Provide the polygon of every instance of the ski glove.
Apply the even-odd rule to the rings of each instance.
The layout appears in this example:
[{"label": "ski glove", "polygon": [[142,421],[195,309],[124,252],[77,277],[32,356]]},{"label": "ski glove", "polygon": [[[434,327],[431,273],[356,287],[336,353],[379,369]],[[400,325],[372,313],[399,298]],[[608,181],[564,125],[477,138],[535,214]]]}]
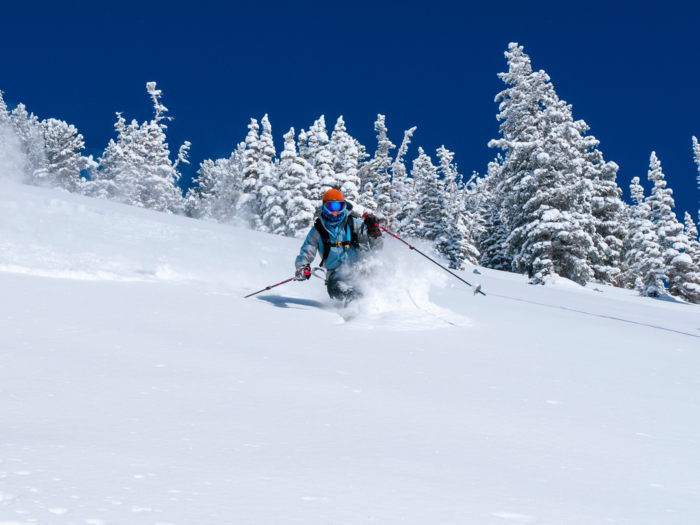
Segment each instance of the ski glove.
[{"label": "ski glove", "polygon": [[381,236],[381,230],[378,224],[379,220],[378,218],[372,215],[366,215],[364,219],[364,223],[367,228],[368,233],[369,237],[373,238],[377,238]]},{"label": "ski glove", "polygon": [[296,270],[295,279],[297,281],[301,281],[310,279],[311,276],[310,265],[305,265],[300,267]]}]

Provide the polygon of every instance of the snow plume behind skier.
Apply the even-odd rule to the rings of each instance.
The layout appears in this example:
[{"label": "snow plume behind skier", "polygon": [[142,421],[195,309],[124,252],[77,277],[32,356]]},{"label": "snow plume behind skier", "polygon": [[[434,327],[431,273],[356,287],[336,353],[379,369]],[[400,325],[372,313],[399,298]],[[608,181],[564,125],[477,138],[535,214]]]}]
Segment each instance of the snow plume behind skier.
[{"label": "snow plume behind skier", "polygon": [[[360,263],[366,272],[363,279],[358,280],[357,287],[362,296],[336,312],[348,323],[347,328],[391,330],[420,330],[446,328],[457,326],[472,326],[469,319],[449,310],[435,305],[430,299],[430,293],[437,293],[446,287],[462,285],[452,283],[448,275],[426,262],[417,259],[415,254],[397,243],[387,243],[381,253],[371,253]],[[439,256],[430,242],[417,241],[417,245],[422,251]],[[465,293],[470,295],[470,290],[465,286]]]}]

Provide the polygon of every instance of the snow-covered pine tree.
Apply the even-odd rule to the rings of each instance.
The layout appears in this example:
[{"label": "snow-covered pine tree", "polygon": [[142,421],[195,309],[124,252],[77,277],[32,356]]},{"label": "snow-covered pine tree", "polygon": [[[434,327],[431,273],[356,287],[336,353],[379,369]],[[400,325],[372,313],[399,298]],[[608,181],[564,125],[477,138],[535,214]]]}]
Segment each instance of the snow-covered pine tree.
[{"label": "snow-covered pine tree", "polygon": [[19,143],[23,158],[24,182],[31,185],[42,186],[48,186],[48,173],[46,163],[46,157],[44,147],[44,142],[38,118],[33,114],[28,113],[24,104],[20,103],[10,114],[11,123]]},{"label": "snow-covered pine tree", "polygon": [[686,246],[683,253],[681,253],[672,260],[670,268],[668,272],[669,280],[669,290],[671,294],[682,298],[690,303],[700,304],[700,244],[697,239],[698,234],[697,229],[689,213],[686,211],[685,216],[684,235],[686,239]]},{"label": "snow-covered pine tree", "polygon": [[691,270],[692,262],[689,256],[681,254],[688,248],[688,240],[684,232],[684,226],[677,221],[675,213],[671,210],[676,206],[672,195],[673,191],[667,186],[660,162],[654,152],[652,152],[648,177],[654,185],[651,194],[646,201],[651,211],[651,216],[660,247],[663,267],[669,283],[669,291],[674,295],[683,291],[685,275]]},{"label": "snow-covered pine tree", "polygon": [[637,243],[636,235],[638,230],[644,221],[648,221],[650,226],[650,208],[645,204],[644,189],[641,185],[639,177],[634,177],[631,182],[630,187],[631,198],[634,204],[628,207],[626,220],[627,234],[623,244],[622,273],[617,279],[617,284],[622,287],[629,289],[636,289],[639,275],[637,269],[638,263],[643,255],[643,251]]},{"label": "snow-covered pine tree", "polygon": [[180,148],[176,162],[172,164],[165,133],[167,127],[162,121],[169,119],[163,115],[168,111],[160,102],[162,92],[156,88],[156,82],[147,82],[147,90],[154,104],[155,118],[140,125],[134,119],[128,126],[119,112],[115,128],[118,133],[118,141],[111,140],[99,161],[99,170],[94,175],[93,180],[86,186],[86,194],[101,198],[114,199],[131,205],[168,213],[183,213],[184,203],[181,190],[176,184],[180,177],[178,169],[180,163],[188,163],[187,154],[191,143],[185,142]]},{"label": "snow-covered pine tree", "polygon": [[8,143],[10,139],[10,130],[11,123],[6,104],[3,97],[3,93],[0,89],[0,169],[3,174],[9,173],[11,171],[10,164],[9,153],[8,151],[9,147]]},{"label": "snow-covered pine tree", "polygon": [[321,195],[330,189],[337,189],[338,183],[333,170],[334,159],[328,147],[329,140],[327,132],[325,128],[325,120],[322,115],[321,118],[310,128],[309,143],[315,145],[314,167],[319,180]]},{"label": "snow-covered pine tree", "polygon": [[185,197],[185,216],[206,221],[217,222],[212,213],[212,204],[215,198],[214,194],[219,174],[223,171],[221,163],[229,159],[218,159],[215,161],[207,159],[200,163],[200,168],[197,172],[197,177],[193,179],[194,186],[189,189]]},{"label": "snow-covered pine tree", "polygon": [[228,159],[206,160],[201,163],[197,178],[193,181],[196,185],[187,193],[186,214],[190,217],[227,224],[237,224],[237,212],[236,205],[241,195],[243,175],[243,157],[245,149],[245,142],[241,142]]},{"label": "snow-covered pine tree", "polygon": [[309,153],[308,144],[308,138],[306,133],[304,129],[302,128],[298,136],[298,156],[304,159],[307,163],[312,160]]},{"label": "snow-covered pine tree", "polygon": [[480,192],[478,186],[479,177],[477,172],[473,172],[472,177],[464,184],[461,192],[464,200],[464,224],[466,228],[466,250],[465,255],[468,262],[473,265],[479,265],[480,253],[478,249],[478,240],[483,231],[482,216],[482,201],[483,197]]},{"label": "snow-covered pine tree", "polygon": [[453,162],[454,154],[443,146],[437,150],[437,155],[440,160],[440,165],[438,173],[442,175],[443,199],[448,227],[445,233],[446,239],[443,251],[446,255],[452,268],[462,268],[465,261],[476,266],[479,253],[473,242],[471,235],[473,217],[468,213],[467,202],[469,192]]},{"label": "snow-covered pine tree", "polygon": [[390,231],[399,231],[401,222],[415,206],[409,201],[414,197],[415,189],[413,180],[409,178],[404,161],[413,134],[417,128],[413,127],[404,132],[404,137],[394,160],[391,165],[391,178],[392,182],[391,193],[391,203],[385,216],[387,227]]},{"label": "snow-covered pine tree", "polygon": [[395,216],[398,212],[393,202],[391,178],[391,173],[389,169],[392,164],[392,160],[389,154],[390,150],[396,147],[388,138],[384,115],[378,114],[375,124],[375,131],[377,132],[378,146],[373,159],[369,163],[369,178],[373,183],[374,202],[376,202],[376,210],[377,215],[386,219],[388,223],[392,223],[396,220]]},{"label": "snow-covered pine tree", "polygon": [[[305,162],[305,167],[307,171],[305,182],[305,195],[313,204],[315,209],[319,210],[322,200],[322,196],[324,192],[319,175],[316,169],[317,156],[318,150],[318,136],[311,130],[307,133],[302,129],[298,137],[299,141],[298,146],[299,155]],[[320,128],[325,130],[325,119]],[[312,127],[316,126],[318,128],[319,123],[317,120]]]},{"label": "snow-covered pine tree", "polygon": [[590,206],[591,181],[585,178],[582,167],[585,162],[574,140],[580,136],[581,124],[573,122],[570,106],[558,99],[549,77],[544,71],[532,72],[529,58],[516,43],[511,43],[507,53],[509,72],[498,75],[509,87],[496,97],[496,101],[502,100],[497,118],[502,122],[500,129],[503,138],[489,142],[490,147],[499,147],[506,152],[496,191],[504,196],[501,216],[510,232],[507,244],[507,254],[515,271],[527,273],[535,284],[544,283],[548,275],[557,274],[583,284],[594,278],[589,259],[594,248],[592,237],[595,232]]},{"label": "snow-covered pine tree", "polygon": [[[700,145],[697,139],[694,135],[692,138],[693,143],[694,159],[698,167],[699,176],[697,176],[697,182],[700,189]],[[700,209],[698,212],[698,219],[700,222]]]},{"label": "snow-covered pine tree", "polygon": [[128,133],[125,120],[120,112],[116,112],[117,121],[114,125],[118,135],[116,143],[112,138],[98,160],[98,169],[91,172],[91,180],[84,186],[84,193],[90,197],[123,202],[128,202],[133,191],[138,175],[138,168],[141,163],[132,152],[130,147],[131,143],[130,133],[139,127],[133,122]]},{"label": "snow-covered pine tree", "polygon": [[8,109],[3,97],[3,92],[0,90],[0,172],[5,176],[13,176],[11,177],[23,176],[26,163],[25,157],[22,153],[20,144],[17,136],[14,130]]},{"label": "snow-covered pine tree", "polygon": [[479,262],[481,266],[504,271],[511,271],[511,263],[506,254],[506,250],[508,235],[506,228],[501,218],[500,199],[494,190],[497,184],[497,178],[500,173],[503,160],[500,154],[496,160],[489,163],[487,176],[479,182],[479,191],[481,195],[481,213],[482,227],[477,246],[481,254]]},{"label": "snow-covered pine tree", "polygon": [[250,228],[258,230],[262,225],[260,210],[260,204],[258,200],[257,190],[260,176],[260,169],[261,147],[259,136],[259,126],[256,119],[251,118],[251,122],[248,126],[249,130],[245,140],[246,148],[243,154],[243,170],[242,193],[238,203],[238,208],[239,216]]},{"label": "snow-covered pine tree", "polygon": [[259,142],[260,158],[260,162],[264,164],[271,163],[276,155],[276,151],[274,145],[270,122],[267,114],[265,114],[261,121],[263,130],[260,136]]},{"label": "snow-covered pine tree", "polygon": [[653,151],[650,158],[650,168],[648,172],[648,180],[652,182],[654,186],[651,191],[651,195],[646,198],[646,202],[649,206],[651,211],[651,219],[655,224],[660,243],[664,251],[670,248],[677,241],[677,236],[683,232],[683,225],[677,222],[675,214],[672,210],[675,206],[675,202],[672,196],[673,190],[667,187],[667,183],[658,158]]},{"label": "snow-covered pine tree", "polygon": [[377,204],[375,200],[374,183],[368,180],[368,181],[364,183],[361,189],[359,197],[359,204],[368,211],[373,212],[377,209]]},{"label": "snow-covered pine tree", "polygon": [[395,163],[402,166],[396,172],[392,167],[392,173],[398,175],[398,180],[403,182],[398,188],[402,195],[401,211],[399,215],[399,223],[397,230],[408,235],[410,231],[415,236],[415,228],[417,224],[413,220],[416,215],[420,211],[418,207],[418,181],[415,160],[411,172],[411,176],[399,174],[402,167],[404,171],[403,156],[400,151],[396,158]]},{"label": "snow-covered pine tree", "polygon": [[145,161],[143,148],[139,147],[143,139],[141,129],[137,121],[134,118],[125,128],[120,138],[125,159],[124,168],[117,173],[114,180],[120,194],[122,202],[131,205],[143,207],[143,204],[139,205],[140,190],[142,182],[143,165]]},{"label": "snow-covered pine tree", "polygon": [[445,239],[441,251],[445,254],[451,268],[461,269],[465,260],[464,249],[466,229],[461,216],[464,212],[464,202],[461,194],[461,176],[454,167],[452,163],[454,155],[442,145],[437,151],[437,156],[440,162],[438,169],[438,176],[443,175],[440,185],[442,188],[445,217],[447,224],[447,228],[444,232]]},{"label": "snow-covered pine tree", "polygon": [[485,267],[505,271],[511,271],[511,264],[505,253],[505,246],[507,238],[507,232],[500,217],[500,210],[494,204],[494,200],[484,201],[483,224],[484,229],[479,244],[481,254],[480,255],[479,264]]},{"label": "snow-covered pine tree", "polygon": [[286,201],[286,197],[280,190],[278,177],[280,173],[280,162],[276,160],[270,167],[270,176],[274,186],[270,184],[265,186],[266,193],[261,195],[263,205],[262,212],[262,231],[279,235],[286,235],[287,229],[287,213],[285,207]]},{"label": "snow-covered pine tree", "polygon": [[644,221],[636,231],[633,238],[634,246],[639,248],[637,250],[638,257],[635,268],[638,276],[635,282],[634,288],[639,291],[641,295],[652,297],[657,297],[664,293],[666,289],[664,281],[667,277],[664,270],[662,253],[654,230],[653,225],[650,221]]},{"label": "snow-covered pine tree", "polygon": [[376,210],[377,206],[374,193],[374,184],[371,179],[370,166],[370,161],[365,160],[371,156],[366,152],[366,148],[359,143],[356,139],[353,139],[359,152],[359,161],[357,174],[360,181],[359,192],[359,199],[358,201],[361,206],[370,211]]},{"label": "snow-covered pine tree", "polygon": [[419,147],[419,157],[414,162],[412,173],[417,182],[417,206],[402,232],[407,235],[434,241],[437,250],[447,256],[450,252],[450,239],[446,234],[449,226],[447,212],[444,197],[444,187],[439,179],[437,169],[433,164],[431,158]]},{"label": "snow-covered pine tree", "polygon": [[460,193],[464,185],[461,174],[459,174],[453,162],[454,154],[443,146],[437,150],[437,155],[440,161],[440,165],[438,169],[438,174],[442,176],[442,183],[444,190],[444,200],[448,217],[451,218],[457,215],[463,207],[463,197]]},{"label": "snow-covered pine tree", "polygon": [[280,206],[283,211],[284,217],[284,222],[277,234],[288,236],[293,236],[290,231],[289,224],[290,212],[294,205],[292,198],[293,191],[299,180],[305,176],[306,171],[301,164],[295,164],[295,160],[298,159],[294,137],[295,133],[292,127],[287,134],[283,135],[284,141],[284,148],[280,155],[280,163],[276,166],[277,188],[277,194],[281,202]]},{"label": "snow-covered pine tree", "polygon": [[278,194],[278,166],[272,165],[272,160],[276,154],[273,141],[270,122],[266,113],[261,122],[263,129],[260,139],[259,177],[256,192],[258,196],[260,211],[260,231],[283,235],[286,230],[286,214],[284,210],[284,197]]},{"label": "snow-covered pine tree", "polygon": [[284,150],[281,154],[281,160],[279,168],[279,189],[286,200],[285,207],[287,212],[286,233],[289,237],[304,238],[307,234],[313,223],[317,207],[314,186],[318,181],[309,181],[309,173],[313,171],[304,158],[297,154],[294,138],[294,127],[284,137],[285,141]]},{"label": "snow-covered pine tree", "polygon": [[8,137],[8,132],[10,132],[12,126],[9,112],[3,96],[3,93],[0,89],[0,162],[3,162],[7,155],[6,151],[9,146],[7,145]]},{"label": "snow-covered pine tree", "polygon": [[308,133],[306,133],[306,142],[305,157],[314,169],[315,173],[319,180],[319,192],[318,203],[320,206],[320,200],[323,193],[329,189],[337,189],[337,182],[333,170],[334,159],[329,147],[329,140],[325,123],[325,117],[322,115],[309,129]]},{"label": "snow-covered pine tree", "polygon": [[467,263],[466,252],[473,257],[468,262],[475,265],[474,258],[474,254],[467,252],[468,244],[464,239],[463,230],[466,229],[459,215],[459,217],[450,219],[447,223],[447,227],[436,244],[436,248],[443,253],[448,261],[448,267],[454,269],[464,269],[465,261]]},{"label": "snow-covered pine tree", "polygon": [[11,125],[10,115],[8,111],[7,105],[3,98],[4,92],[0,90],[0,126]]},{"label": "snow-covered pine tree", "polygon": [[448,218],[447,243],[449,247],[445,252],[453,267],[459,269],[463,268],[464,262],[475,266],[479,264],[480,253],[477,247],[474,238],[478,231],[478,226],[475,220],[475,215],[471,209],[471,202],[475,199],[468,184],[458,190],[458,198],[454,206],[454,215]]},{"label": "snow-covered pine tree", "polygon": [[665,286],[664,281],[667,277],[664,270],[664,261],[655,226],[651,219],[651,208],[644,196],[643,189],[639,183],[639,177],[634,177],[630,189],[635,205],[631,207],[630,211],[632,215],[628,234],[626,256],[626,283],[633,283],[632,287],[642,295],[656,297],[665,292]]},{"label": "snow-covered pine tree", "polygon": [[47,183],[50,187],[64,190],[74,193],[82,193],[86,180],[81,175],[82,170],[97,169],[97,164],[91,157],[82,157],[81,152],[84,147],[83,137],[73,125],[69,125],[65,122],[54,119],[48,119],[41,122],[40,127],[44,142],[47,165]]},{"label": "snow-covered pine tree", "polygon": [[591,181],[592,187],[590,198],[595,231],[593,238],[595,249],[591,253],[591,264],[596,280],[609,284],[615,284],[621,272],[622,249],[627,233],[625,217],[627,207],[621,198],[623,192],[616,182],[619,166],[613,162],[605,162],[602,154],[597,148],[599,141],[592,136],[584,135],[590,129],[583,120],[575,122],[579,136],[572,136],[572,142],[583,160],[582,169],[585,177]]},{"label": "snow-covered pine tree", "polygon": [[329,149],[334,159],[332,167],[336,181],[335,185],[343,194],[347,200],[356,203],[359,201],[360,181],[358,174],[358,167],[360,160],[360,152],[357,141],[350,136],[346,130],[345,123],[341,115],[337,121],[329,143]]},{"label": "snow-covered pine tree", "polygon": [[413,162],[411,173],[415,189],[414,194],[414,198],[406,208],[408,213],[401,223],[400,228],[401,233],[406,236],[415,238],[419,238],[423,223],[421,215],[423,209],[419,202],[422,188],[425,185],[422,179],[426,177],[436,170],[429,158],[421,147],[418,148],[419,156]]},{"label": "snow-covered pine tree", "polygon": [[688,247],[686,251],[691,257],[692,261],[700,268],[700,240],[698,237],[698,230],[691,216],[688,212],[685,212],[684,223],[684,228],[685,234],[688,239]]},{"label": "snow-covered pine tree", "polygon": [[155,116],[151,121],[145,122],[138,128],[135,121],[127,128],[130,136],[129,146],[131,155],[135,156],[141,159],[134,191],[130,196],[130,204],[140,207],[168,213],[178,213],[182,212],[183,203],[182,192],[176,184],[180,177],[180,173],[177,169],[179,162],[186,162],[186,156],[189,146],[187,142],[181,147],[177,162],[174,166],[171,160],[165,133],[167,126],[162,122],[169,118],[162,115],[169,110],[160,101],[162,94],[161,90],[156,89],[156,82],[147,82],[147,90],[154,104]]}]

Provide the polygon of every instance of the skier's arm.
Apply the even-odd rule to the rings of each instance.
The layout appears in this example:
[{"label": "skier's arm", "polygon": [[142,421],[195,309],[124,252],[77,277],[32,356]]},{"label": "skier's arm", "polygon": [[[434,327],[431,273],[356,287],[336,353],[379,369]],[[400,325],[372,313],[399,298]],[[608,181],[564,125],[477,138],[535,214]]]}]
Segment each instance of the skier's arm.
[{"label": "skier's arm", "polygon": [[302,246],[299,254],[295,261],[295,266],[297,269],[306,265],[310,266],[316,256],[320,239],[320,236],[316,228],[312,227]]},{"label": "skier's arm", "polygon": [[358,243],[366,249],[373,250],[379,250],[383,247],[384,241],[383,237],[372,238],[368,234],[366,225],[364,224],[362,220],[353,218],[353,225],[358,236]]},{"label": "skier's arm", "polygon": [[[380,250],[383,248],[384,240],[383,236],[378,237],[374,238],[367,236],[369,244],[370,249],[375,250]],[[366,232],[366,228],[363,224],[363,229],[365,229],[365,235],[367,235]]]},{"label": "skier's arm", "polygon": [[384,237],[376,237],[378,238],[374,239],[371,237],[369,237],[369,247],[374,250],[381,250],[384,246]]}]

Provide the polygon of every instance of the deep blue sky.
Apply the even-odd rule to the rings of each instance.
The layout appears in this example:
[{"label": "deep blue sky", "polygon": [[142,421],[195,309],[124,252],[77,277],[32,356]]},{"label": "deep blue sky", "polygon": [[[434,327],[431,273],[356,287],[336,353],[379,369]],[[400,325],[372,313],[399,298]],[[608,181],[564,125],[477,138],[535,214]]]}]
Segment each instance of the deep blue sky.
[{"label": "deep blue sky", "polygon": [[192,141],[192,167],[185,175],[192,177],[203,159],[227,156],[246,135],[249,119],[269,114],[278,151],[288,127],[307,128],[323,113],[330,132],[338,116],[343,114],[349,131],[373,152],[376,142],[372,125],[378,112],[386,115],[391,139],[398,145],[406,128],[418,126],[408,157],[412,161],[419,145],[432,155],[441,144],[454,151],[461,172],[483,172],[496,153],[486,143],[499,135],[494,97],[504,86],[495,74],[507,69],[503,54],[511,40],[525,46],[535,68],[548,72],[560,97],[573,104],[575,118],[587,121],[606,159],[620,164],[618,182],[627,196],[630,179],[638,175],[645,184],[650,153],[655,149],[675,194],[679,218],[688,209],[696,220],[700,200],[690,136],[700,136],[700,81],[697,38],[700,2],[453,2],[358,1],[242,2],[5,2],[2,8],[0,87],[10,105],[22,102],[41,118],[57,117],[75,125],[85,137],[89,152],[97,157],[113,135],[114,111],[123,111],[126,119],[150,120],[153,110],[145,89],[146,81],[156,80],[172,117],[168,137],[173,153],[185,139]]}]

